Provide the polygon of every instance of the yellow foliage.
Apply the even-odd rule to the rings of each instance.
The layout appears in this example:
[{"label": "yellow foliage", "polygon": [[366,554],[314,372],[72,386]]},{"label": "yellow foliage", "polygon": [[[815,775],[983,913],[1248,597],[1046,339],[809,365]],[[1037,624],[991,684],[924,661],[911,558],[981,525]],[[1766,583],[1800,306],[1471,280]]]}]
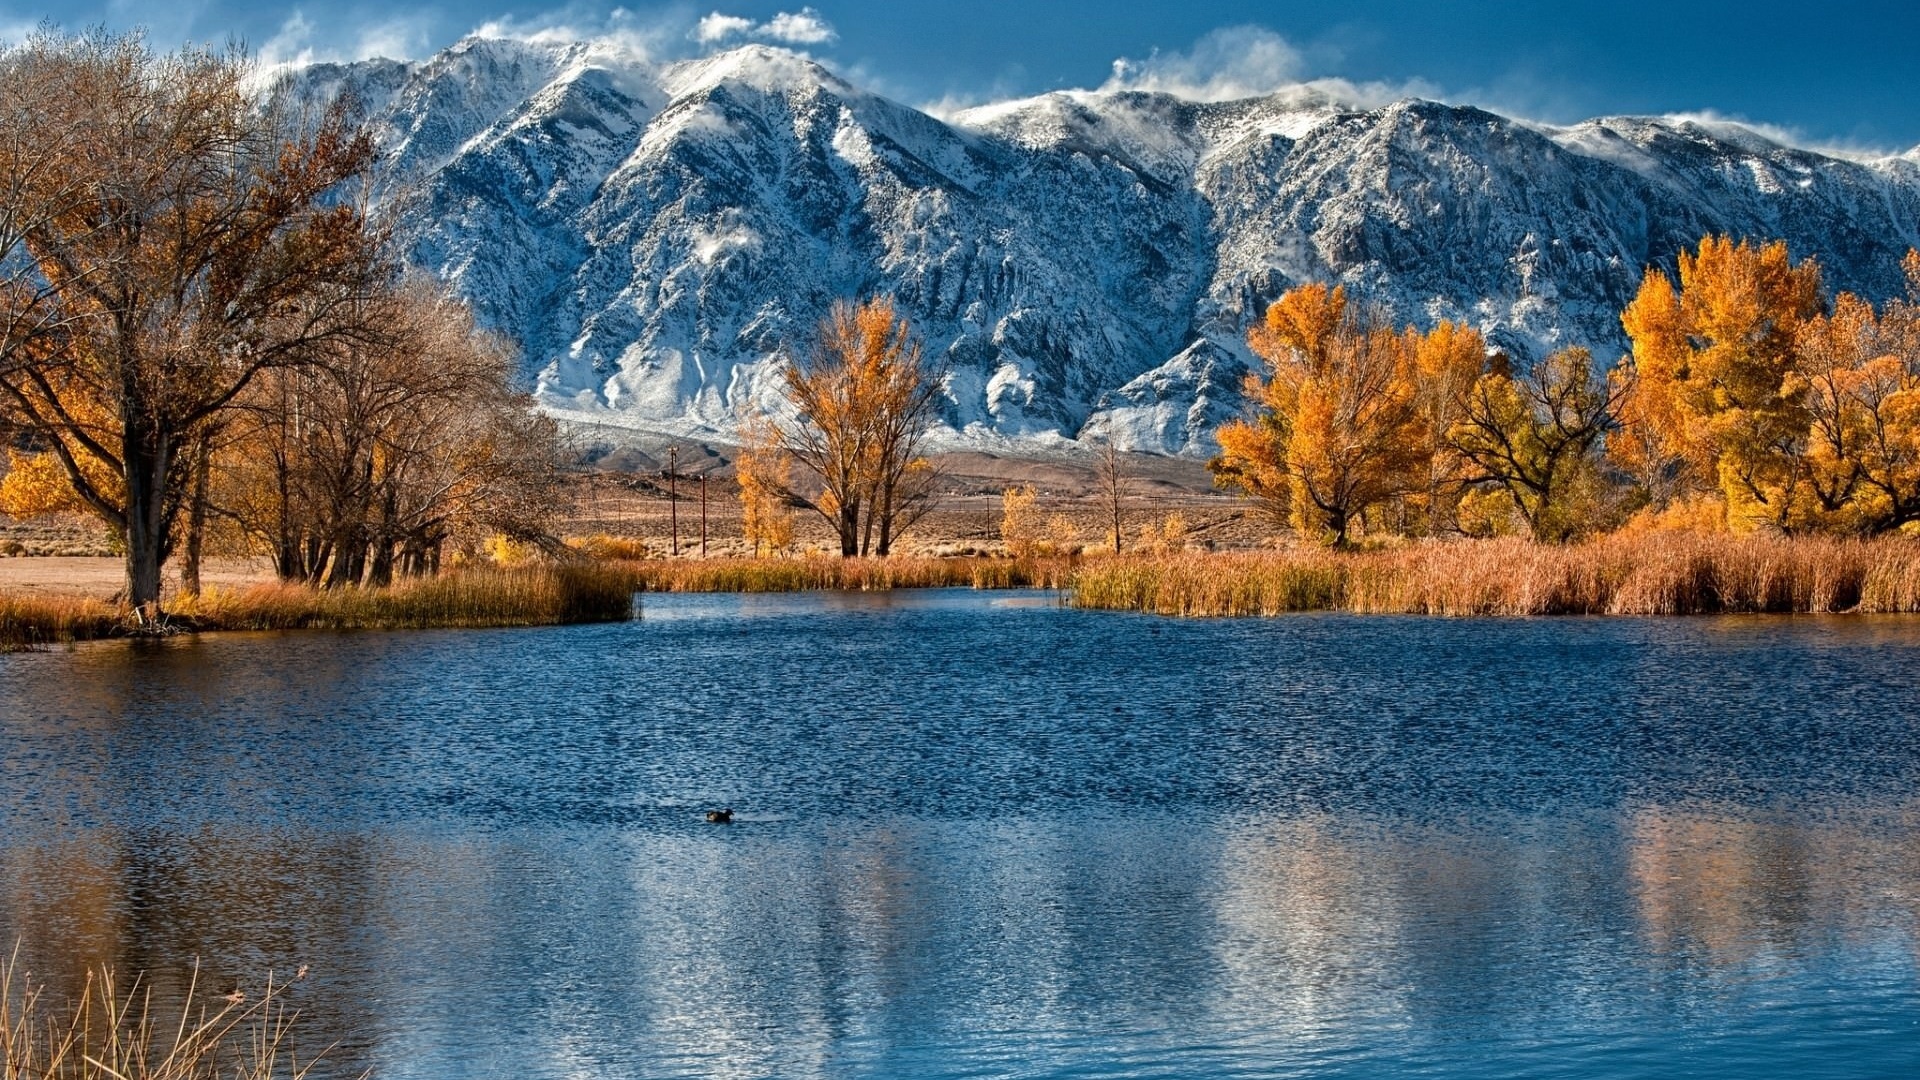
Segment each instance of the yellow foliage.
[{"label": "yellow foliage", "polygon": [[1727,507],[1716,492],[1679,497],[1664,506],[1649,506],[1632,516],[1618,531],[1622,536],[1650,532],[1719,533],[1728,531]]},{"label": "yellow foliage", "polygon": [[1527,522],[1521,517],[1512,499],[1503,491],[1495,488],[1475,487],[1467,490],[1460,499],[1457,512],[1459,528],[1469,536],[1481,538],[1526,535],[1529,530]]},{"label": "yellow foliage", "polygon": [[[789,501],[791,478],[791,459],[782,447],[780,432],[770,419],[756,415],[743,420],[740,428],[741,446],[735,462],[736,480],[739,485],[742,503],[744,537],[753,547],[756,554],[771,554],[785,551],[793,544],[794,526]],[[828,504],[837,508],[837,501]]]},{"label": "yellow foliage", "polygon": [[1011,553],[1019,557],[1027,557],[1034,554],[1042,538],[1042,530],[1036,506],[1037,494],[1031,484],[1019,487],[1009,487],[1003,491],[1002,502],[1001,539]]},{"label": "yellow foliage", "polygon": [[1187,525],[1183,515],[1176,511],[1167,514],[1158,527],[1149,524],[1142,529],[1141,547],[1156,555],[1171,555],[1186,550]]},{"label": "yellow foliage", "polygon": [[0,512],[16,518],[30,518],[59,513],[81,511],[87,509],[72,487],[64,467],[52,452],[32,454],[9,450],[9,470],[0,484]]},{"label": "yellow foliage", "polygon": [[1807,495],[1794,448],[1809,428],[1802,381],[1795,375],[1795,338],[1802,325],[1819,314],[1823,300],[1819,267],[1811,261],[1792,264],[1784,242],[1760,245],[1709,236],[1694,253],[1680,254],[1678,287],[1662,272],[1649,270],[1635,299],[1622,314],[1622,324],[1632,342],[1631,371],[1619,374],[1631,390],[1619,416],[1626,433],[1613,450],[1617,464],[1650,480],[1685,471],[1687,487],[1719,489],[1733,519],[1784,529],[1804,527]]},{"label": "yellow foliage", "polygon": [[482,546],[483,553],[497,566],[506,567],[518,566],[536,557],[540,553],[535,546],[500,534],[492,534],[485,539]]},{"label": "yellow foliage", "polygon": [[1074,554],[1080,550],[1079,531],[1070,518],[1063,514],[1054,514],[1048,518],[1046,526],[1046,539],[1042,545],[1045,554]]}]

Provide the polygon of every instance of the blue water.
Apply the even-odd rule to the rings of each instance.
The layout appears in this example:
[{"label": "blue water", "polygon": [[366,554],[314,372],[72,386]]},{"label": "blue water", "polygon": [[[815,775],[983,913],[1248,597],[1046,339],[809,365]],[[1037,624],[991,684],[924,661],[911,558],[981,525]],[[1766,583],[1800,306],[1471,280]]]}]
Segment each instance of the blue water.
[{"label": "blue water", "polygon": [[[1042,594],[931,593],[761,597],[651,596],[634,624],[517,631],[214,636],[0,657],[0,930],[36,974],[64,987],[91,962],[145,970],[175,999],[195,957],[207,993],[310,967],[293,992],[309,1047],[334,1043],[331,1074],[397,1077],[1897,1077],[1920,1071],[1920,619],[1452,620],[1326,616],[1191,622],[1067,611]],[[731,806],[735,825],[706,825],[703,810]]]}]

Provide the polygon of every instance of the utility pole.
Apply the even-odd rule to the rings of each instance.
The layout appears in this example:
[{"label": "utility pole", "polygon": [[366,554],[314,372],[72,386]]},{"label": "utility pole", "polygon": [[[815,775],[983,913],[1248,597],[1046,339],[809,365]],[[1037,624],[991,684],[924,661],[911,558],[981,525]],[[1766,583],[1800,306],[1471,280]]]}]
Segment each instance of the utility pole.
[{"label": "utility pole", "polygon": [[671,542],[670,547],[672,555],[678,556],[677,507],[677,465],[679,452],[677,444],[669,446],[667,453],[669,489]]},{"label": "utility pole", "polygon": [[707,522],[707,475],[704,470],[699,476],[700,486],[700,552],[703,559],[707,557],[707,539],[708,535]]}]

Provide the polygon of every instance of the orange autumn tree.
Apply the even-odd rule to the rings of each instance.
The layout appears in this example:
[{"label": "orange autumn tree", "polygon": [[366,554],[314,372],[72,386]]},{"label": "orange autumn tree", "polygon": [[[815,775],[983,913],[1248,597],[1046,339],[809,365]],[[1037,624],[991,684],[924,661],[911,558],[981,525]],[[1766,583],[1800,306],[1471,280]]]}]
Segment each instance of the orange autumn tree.
[{"label": "orange autumn tree", "polygon": [[1836,296],[1831,313],[1814,317],[1801,325],[1794,340],[1798,381],[1805,384],[1804,406],[1810,422],[1805,465],[1809,520],[1827,531],[1879,534],[1920,521],[1920,253],[1910,252],[1904,264],[1908,280],[1908,299],[1887,304],[1880,312],[1849,292]]},{"label": "orange autumn tree", "polygon": [[1397,499],[1441,490],[1433,470],[1439,435],[1450,427],[1450,386],[1472,381],[1458,369],[1464,364],[1476,377],[1484,363],[1484,345],[1473,330],[1445,323],[1428,333],[1395,331],[1351,308],[1343,288],[1314,284],[1292,289],[1269,307],[1263,322],[1249,333],[1249,346],[1266,363],[1267,377],[1249,374],[1244,387],[1257,412],[1251,421],[1231,421],[1217,433],[1223,452],[1208,464],[1218,484],[1242,490],[1304,538],[1338,547],[1350,545],[1366,514]]},{"label": "orange autumn tree", "polygon": [[1723,502],[1731,523],[1800,532],[1817,524],[1819,501],[1809,482],[1806,457],[1811,420],[1806,401],[1807,384],[1795,364],[1795,340],[1803,325],[1822,313],[1823,298],[1819,266],[1808,259],[1794,265],[1783,242],[1760,245],[1711,236],[1693,253],[1680,254],[1678,286],[1663,272],[1651,269],[1621,319],[1633,347],[1614,379],[1622,394],[1622,437],[1610,441],[1609,452],[1618,465],[1647,484],[1656,496],[1712,495]]},{"label": "orange autumn tree", "polygon": [[786,393],[798,417],[781,431],[790,458],[817,481],[821,493],[803,501],[825,517],[837,532],[843,556],[888,555],[895,540],[930,508],[936,472],[918,448],[936,418],[943,382],[937,370],[924,361],[921,346],[889,300],[882,298],[860,304],[838,303],[821,324],[807,362],[789,362],[785,372]]},{"label": "orange autumn tree", "polygon": [[[367,276],[370,230],[342,194],[373,165],[374,147],[343,106],[310,118],[258,98],[251,89],[254,69],[241,52],[194,49],[156,56],[138,36],[42,34],[0,52],[1,147],[53,145],[62,151],[28,183],[0,187],[0,217],[31,222],[6,256],[25,275],[7,274],[0,407],[60,463],[77,498],[114,528],[125,548],[128,604],[146,621],[159,616],[161,575],[196,496],[207,447],[224,416],[263,372],[306,365],[324,344],[359,331],[350,310]],[[35,86],[43,107],[13,108],[15,85]],[[85,414],[95,405],[113,418],[105,430]]]}]

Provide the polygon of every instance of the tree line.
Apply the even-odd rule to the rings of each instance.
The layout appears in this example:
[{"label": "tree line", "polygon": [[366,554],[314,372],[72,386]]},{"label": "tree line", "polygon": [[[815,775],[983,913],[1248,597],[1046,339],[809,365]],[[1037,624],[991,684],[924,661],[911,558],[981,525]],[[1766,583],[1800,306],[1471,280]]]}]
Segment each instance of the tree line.
[{"label": "tree line", "polygon": [[[1273,301],[1247,341],[1265,368],[1244,381],[1251,412],[1217,431],[1221,452],[1208,463],[1217,483],[1250,496],[1278,526],[1310,542],[1344,548],[1369,537],[1526,535],[1540,542],[1563,543],[1637,522],[1787,534],[1879,535],[1920,523],[1920,251],[1904,260],[1910,294],[1878,306],[1847,292],[1828,295],[1815,260],[1791,261],[1785,245],[1709,237],[1679,257],[1677,278],[1651,268],[1621,318],[1631,349],[1607,370],[1577,346],[1523,364],[1494,349],[1472,327],[1445,321],[1427,330],[1395,325],[1336,286],[1305,284]],[[810,508],[834,527],[843,555],[882,554],[930,504],[934,470],[918,453],[919,439],[936,418],[939,377],[889,301],[840,304],[820,326],[811,352],[783,367],[788,421],[757,415],[743,424],[738,469],[748,539],[761,551],[781,550],[792,541],[792,510]],[[1003,532],[1015,548],[1063,547],[1061,521],[1041,522],[1030,488],[1006,492]],[[1119,551],[1125,469],[1110,438],[1097,464],[1114,549]]]},{"label": "tree line", "polygon": [[1651,269],[1621,317],[1632,350],[1604,372],[1585,349],[1567,348],[1525,365],[1490,350],[1474,329],[1445,321],[1428,331],[1394,327],[1335,287],[1304,285],[1277,299],[1248,339],[1266,369],[1245,380],[1254,415],[1219,430],[1220,454],[1209,464],[1218,482],[1253,497],[1277,522],[1311,541],[1346,547],[1364,536],[1522,533],[1544,542],[1563,542],[1639,520],[1670,520],[1738,531],[1878,535],[1920,522],[1920,252],[1905,259],[1909,296],[1877,306],[1849,293],[1828,296],[1815,260],[1791,261],[1785,245],[1710,237],[1678,259],[1678,280]]},{"label": "tree line", "polygon": [[513,386],[514,353],[438,286],[407,273],[365,200],[377,157],[349,99],[315,113],[255,83],[256,70],[237,48],[154,53],[138,35],[40,33],[0,53],[0,419],[13,430],[0,508],[16,514],[75,508],[105,521],[125,551],[128,603],[145,618],[158,615],[162,567],[179,555],[184,588],[196,592],[203,545],[219,534],[271,553],[282,578],[336,587],[434,572],[448,539],[475,528],[543,536],[555,430]]}]

